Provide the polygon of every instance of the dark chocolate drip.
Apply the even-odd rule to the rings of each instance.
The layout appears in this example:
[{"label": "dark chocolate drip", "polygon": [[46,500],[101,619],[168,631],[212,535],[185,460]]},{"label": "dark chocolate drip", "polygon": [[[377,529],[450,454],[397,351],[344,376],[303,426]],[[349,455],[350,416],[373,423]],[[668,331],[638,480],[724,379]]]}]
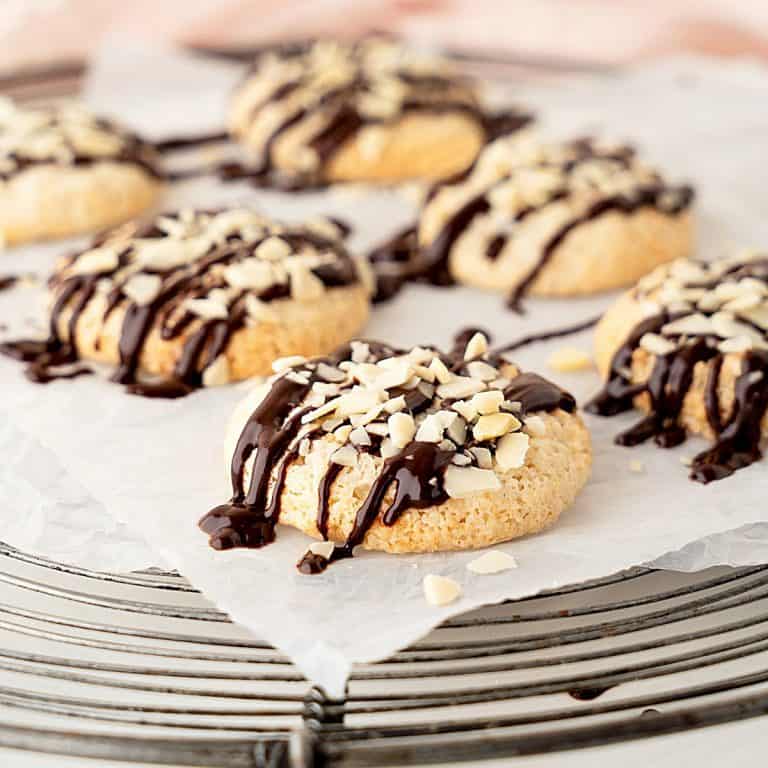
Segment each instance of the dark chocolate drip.
[{"label": "dark chocolate drip", "polygon": [[[150,304],[127,303],[119,337],[120,362],[112,377],[113,381],[125,385],[129,393],[154,398],[175,398],[187,395],[202,385],[202,374],[225,350],[232,335],[246,324],[245,302],[238,299],[231,305],[227,319],[201,320],[188,311],[176,312],[186,299],[204,296],[214,286],[207,283],[210,267],[231,263],[249,256],[261,241],[247,242],[238,239],[215,249],[203,257],[186,274],[176,267],[161,273],[164,282],[158,295]],[[28,362],[27,375],[31,380],[41,382],[60,377],[58,367],[77,362],[78,356],[74,342],[77,323],[94,295],[98,280],[115,274],[114,270],[95,274],[77,275],[59,280],[55,274],[51,284],[56,298],[51,314],[49,339],[44,342],[32,341],[6,342],[0,346],[0,353]],[[280,235],[295,251],[308,244],[319,250],[332,252],[336,257],[333,263],[316,266],[312,271],[328,288],[350,285],[357,281],[357,273],[350,255],[341,244],[309,231],[284,232]],[[184,339],[180,357],[171,376],[161,381],[143,381],[138,379],[142,353],[149,335],[156,327],[164,341],[178,337],[197,319],[201,324]],[[290,296],[290,284],[274,284],[259,294],[259,299],[266,302]],[[103,321],[120,305],[128,301],[117,283],[108,295]],[[71,310],[66,341],[60,337],[59,330],[62,315],[67,308]],[[164,234],[149,226],[135,235],[144,238],[160,237]],[[126,249],[119,258],[118,270],[124,264],[130,249]],[[344,223],[334,220],[342,231],[349,231]]]},{"label": "dark chocolate drip", "polygon": [[328,524],[330,495],[333,483],[342,469],[342,465],[334,463],[330,463],[320,482],[318,490],[318,504],[317,527],[324,540],[328,538]]},{"label": "dark chocolate drip", "polygon": [[[362,543],[367,533],[379,515],[389,488],[395,486],[394,499],[381,515],[382,524],[392,526],[407,509],[433,506],[445,502],[448,497],[443,487],[443,474],[455,453],[442,450],[434,443],[412,442],[399,453],[385,460],[383,468],[372,484],[367,496],[357,512],[354,525],[344,544],[335,548],[331,560],[343,559],[352,556],[354,548]],[[319,510],[319,517],[326,519],[329,513],[327,507]]]},{"label": "dark chocolate drip", "polygon": [[644,207],[656,208],[670,215],[677,215],[689,206],[693,197],[692,187],[682,187],[677,189],[677,200],[672,206],[662,206],[660,202],[662,195],[669,193],[671,188],[659,186],[640,188],[632,196],[624,195],[614,196],[599,200],[591,205],[584,213],[567,222],[551,236],[542,249],[539,259],[531,270],[514,289],[508,300],[508,307],[519,312],[521,308],[521,301],[540,274],[554,256],[556,250],[572,231],[608,212],[615,211],[628,215]]},{"label": "dark chocolate drip", "polygon": [[501,234],[492,238],[487,247],[485,255],[489,261],[493,261],[497,260],[507,241],[507,235]]},{"label": "dark chocolate drip", "polygon": [[223,132],[210,132],[196,135],[186,136],[176,136],[153,142],[154,148],[159,152],[164,153],[195,148],[214,143],[219,143],[229,141],[229,137],[227,133]]},{"label": "dark chocolate drip", "polygon": [[494,349],[493,354],[497,356],[519,349],[537,342],[541,342],[576,334],[584,331],[595,326],[602,316],[596,316],[580,323],[573,325],[548,331],[527,335],[515,341]]},{"label": "dark chocolate drip", "polygon": [[[227,549],[237,547],[260,547],[273,541],[280,508],[271,506],[268,496],[270,476],[283,453],[299,432],[303,410],[299,410],[291,415],[309,391],[311,385],[298,383],[284,376],[277,379],[264,399],[257,407],[243,429],[234,452],[231,467],[232,497],[228,503],[216,507],[205,515],[198,525],[209,535],[211,546],[216,549]],[[253,462],[248,490],[244,486],[245,465],[252,458]],[[274,495],[279,499],[278,488]]]},{"label": "dark chocolate drip", "polygon": [[504,395],[506,400],[520,403],[522,416],[537,411],[549,411],[560,409],[570,413],[574,412],[576,408],[576,402],[572,395],[548,380],[534,373],[527,372],[518,374],[504,390]]},{"label": "dark chocolate drip", "polygon": [[[0,179],[7,180],[32,167],[52,163],[57,165],[88,166],[103,162],[110,162],[137,165],[154,178],[164,178],[159,167],[155,149],[152,144],[141,139],[137,135],[118,127],[109,120],[99,118],[95,121],[99,128],[112,132],[123,141],[122,147],[117,153],[104,156],[96,155],[87,155],[79,153],[73,144],[67,142],[71,155],[65,162],[55,157],[32,157],[14,152],[6,156],[13,161],[15,167],[6,171],[0,171]],[[55,126],[59,123],[56,113],[51,113],[48,126]]]},{"label": "dark chocolate drip", "polygon": [[17,284],[19,279],[18,276],[12,275],[6,275],[4,276],[0,276],[0,292],[6,291],[12,288]]},{"label": "dark chocolate drip", "polygon": [[[322,430],[301,433],[301,419],[309,410],[301,405],[312,386],[315,374],[299,369],[294,373],[307,378],[306,383],[287,374],[275,379],[269,392],[256,408],[241,432],[231,463],[232,498],[228,502],[213,509],[200,520],[200,527],[209,535],[213,548],[260,547],[273,542],[280,513],[280,502],[289,467],[299,455],[299,437],[310,439]],[[449,499],[444,487],[444,473],[457,452],[433,443],[413,441],[398,453],[386,459],[356,513],[354,524],[344,543],[335,546],[330,560],[309,551],[296,566],[304,573],[319,573],[332,561],[351,557],[377,519],[387,526],[393,526],[405,511],[438,505]],[[535,374],[525,373],[515,377],[504,392],[506,398],[520,403],[520,415],[534,411],[562,409],[571,412],[575,409],[575,400],[560,388]],[[333,485],[345,466],[330,461],[318,487],[317,527],[320,534],[327,540]],[[394,397],[404,393],[407,411],[413,416],[428,406],[432,400],[417,390],[399,391],[392,389],[389,394]],[[378,360],[398,354],[397,350],[374,342],[367,342],[373,359]],[[349,356],[349,348],[342,348],[325,362],[335,365]],[[250,481],[247,491],[244,486],[245,466],[252,461]],[[373,447],[380,443],[374,436]]]},{"label": "dark chocolate drip", "polygon": [[572,689],[568,691],[568,695],[577,700],[582,701],[591,701],[596,699],[615,686],[606,686],[604,687],[593,687]]},{"label": "dark chocolate drip", "polygon": [[588,411],[607,417],[632,409],[639,394],[646,394],[649,401],[648,414],[631,428],[619,434],[615,440],[619,445],[633,446],[652,438],[661,447],[673,447],[686,440],[686,433],[680,419],[685,397],[691,387],[697,363],[708,365],[703,393],[707,421],[715,436],[712,447],[696,456],[692,462],[690,476],[695,481],[706,483],[726,477],[760,459],[761,422],[768,408],[768,352],[757,350],[744,352],[741,372],[736,381],[733,407],[727,419],[723,419],[718,387],[724,356],[717,348],[718,339],[704,336],[683,343],[667,354],[656,356],[652,371],[645,382],[633,382],[631,369],[633,355],[645,333],[655,333],[674,318],[662,312],[639,323],[614,355],[604,389],[587,406]]}]

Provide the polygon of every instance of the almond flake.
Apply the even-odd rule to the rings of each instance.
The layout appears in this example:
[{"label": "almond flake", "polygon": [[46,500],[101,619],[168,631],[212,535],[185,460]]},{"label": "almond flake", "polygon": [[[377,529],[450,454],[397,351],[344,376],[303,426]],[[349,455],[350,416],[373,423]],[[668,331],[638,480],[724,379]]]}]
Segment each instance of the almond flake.
[{"label": "almond flake", "polygon": [[711,319],[699,313],[695,313],[671,322],[663,326],[662,333],[669,335],[676,335],[680,334],[691,335],[705,335],[714,333]]},{"label": "almond flake", "polygon": [[273,361],[272,365],[272,369],[275,373],[279,373],[285,370],[302,364],[306,362],[306,357],[297,355],[296,355],[279,358]]},{"label": "almond flake", "polygon": [[230,382],[230,365],[225,355],[221,354],[209,365],[202,371],[202,382],[204,387],[222,386]]},{"label": "almond flake", "polygon": [[319,362],[317,368],[317,375],[326,382],[338,383],[344,381],[346,378],[346,374],[339,369],[324,362]]},{"label": "almond flake", "polygon": [[357,427],[351,431],[349,438],[352,443],[357,446],[370,446],[372,443],[368,432],[362,427]]},{"label": "almond flake", "polygon": [[523,466],[529,445],[529,436],[522,432],[515,432],[504,435],[497,443],[495,454],[496,462],[502,471],[516,469]]},{"label": "almond flake", "polygon": [[316,541],[311,544],[308,551],[327,560],[331,558],[335,549],[334,543],[329,541]]},{"label": "almond flake", "polygon": [[463,453],[458,453],[452,457],[452,463],[457,466],[466,466],[472,463],[472,459],[467,455]]},{"label": "almond flake", "polygon": [[338,225],[326,217],[320,216],[315,216],[305,221],[305,227],[311,232],[329,240],[336,241],[341,238],[342,232]]},{"label": "almond flake", "polygon": [[331,462],[342,466],[353,467],[356,465],[358,458],[357,452],[352,445],[346,444],[338,449],[331,455],[330,460]]},{"label": "almond flake", "polygon": [[229,315],[229,310],[225,304],[210,297],[206,298],[198,298],[186,299],[183,304],[184,308],[193,314],[204,319],[226,319]]},{"label": "almond flake", "polygon": [[492,390],[479,393],[472,397],[471,402],[478,414],[483,415],[493,414],[498,412],[504,400],[503,392],[496,390]]},{"label": "almond flake", "polygon": [[477,414],[475,407],[471,402],[460,400],[451,404],[451,408],[458,412],[467,422],[471,422],[476,418]]},{"label": "almond flake", "polygon": [[430,363],[429,369],[433,371],[435,377],[440,384],[446,384],[450,382],[453,377],[453,375],[440,358],[435,356]]},{"label": "almond flake", "polygon": [[670,340],[658,334],[652,333],[645,333],[640,340],[640,346],[645,350],[653,355],[662,356],[666,355],[677,349],[677,344]]},{"label": "almond flake", "polygon": [[83,253],[78,256],[68,271],[74,274],[90,274],[106,272],[110,272],[116,269],[119,263],[117,252],[113,248],[107,247],[100,247]]},{"label": "almond flake", "polygon": [[292,264],[289,270],[291,294],[292,298],[300,302],[315,301],[321,298],[325,292],[325,286],[322,280],[315,275],[306,265],[298,264]]},{"label": "almond flake", "polygon": [[490,450],[488,448],[475,446],[469,449],[471,454],[473,455],[478,466],[482,469],[493,469],[493,457]]},{"label": "almond flake", "polygon": [[271,265],[254,258],[251,258],[225,266],[222,273],[226,283],[234,288],[245,290],[251,290],[259,293],[265,290],[277,282],[275,273]]},{"label": "almond flake", "polygon": [[511,414],[499,412],[495,414],[480,416],[474,426],[472,432],[476,440],[480,441],[491,440],[499,437],[519,427],[521,423],[516,417]]},{"label": "almond flake", "polygon": [[486,337],[483,333],[478,332],[473,335],[469,341],[465,349],[464,356],[465,361],[485,355],[488,349],[488,341]]},{"label": "almond flake", "polygon": [[386,459],[396,455],[400,452],[400,448],[394,445],[393,441],[386,437],[382,442],[379,450],[382,458]]},{"label": "almond flake", "polygon": [[523,425],[525,432],[534,437],[540,437],[546,435],[546,425],[544,421],[540,416],[533,414],[525,417],[525,421]]},{"label": "almond flake", "polygon": [[475,394],[485,389],[484,383],[476,379],[468,377],[455,376],[449,383],[441,384],[437,389],[437,393],[440,398],[447,399],[455,399],[465,398]]},{"label": "almond flake", "polygon": [[343,424],[333,431],[333,436],[337,441],[341,443],[345,443],[349,439],[351,434],[353,430],[352,426],[348,424]]},{"label": "almond flake", "polygon": [[549,367],[560,372],[575,372],[589,369],[593,367],[592,358],[586,353],[579,349],[567,347],[556,350],[550,357],[548,361]]},{"label": "almond flake", "polygon": [[160,292],[162,285],[162,279],[157,275],[153,275],[142,273],[136,273],[129,278],[122,286],[122,293],[132,301],[139,305],[146,305],[151,303],[156,299]]},{"label": "almond flake", "polygon": [[720,352],[727,353],[738,353],[747,351],[753,348],[753,340],[748,336],[734,336],[718,343],[717,347]]},{"label": "almond flake", "polygon": [[451,465],[446,468],[444,475],[444,489],[451,498],[461,498],[484,492],[497,490],[502,486],[495,473],[491,470],[472,467],[460,467]]},{"label": "almond flake", "polygon": [[406,405],[406,401],[404,395],[400,395],[396,397],[389,400],[384,403],[384,408],[388,413],[392,414],[396,413],[405,409]]},{"label": "almond flake", "polygon": [[467,564],[467,569],[473,573],[481,575],[494,574],[519,567],[517,561],[513,556],[498,550],[494,550],[485,553]]},{"label": "almond flake", "polygon": [[421,442],[439,443],[442,440],[444,428],[439,419],[434,413],[426,417],[421,423],[416,433],[415,440]]},{"label": "almond flake", "polygon": [[275,261],[284,259],[292,253],[292,249],[288,242],[279,237],[271,236],[258,245],[254,252],[257,257],[268,261]]},{"label": "almond flake", "polygon": [[486,362],[478,360],[475,360],[468,363],[466,366],[467,371],[472,378],[480,379],[482,381],[490,382],[496,380],[498,376],[498,370]]},{"label": "almond flake", "polygon": [[452,579],[432,574],[427,574],[423,580],[423,588],[425,597],[428,603],[432,605],[439,606],[450,604],[460,597],[461,593],[461,588],[459,584]]}]

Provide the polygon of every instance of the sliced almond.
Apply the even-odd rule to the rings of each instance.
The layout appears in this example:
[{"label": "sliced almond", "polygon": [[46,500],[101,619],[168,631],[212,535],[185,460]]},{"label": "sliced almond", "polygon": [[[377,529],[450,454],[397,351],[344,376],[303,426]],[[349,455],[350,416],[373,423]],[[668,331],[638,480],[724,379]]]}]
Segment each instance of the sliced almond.
[{"label": "sliced almond", "polygon": [[465,349],[464,356],[465,361],[485,355],[488,350],[488,342],[487,338],[483,333],[477,332],[470,339]]},{"label": "sliced almond", "polygon": [[231,379],[229,362],[224,354],[221,354],[209,365],[202,371],[202,382],[204,387],[209,387],[222,386],[230,382]]},{"label": "sliced almond", "polygon": [[483,415],[489,415],[498,412],[504,400],[504,395],[502,391],[498,390],[489,390],[491,391],[480,392],[472,397],[471,402],[478,414]]},{"label": "sliced almond", "polygon": [[482,381],[468,377],[455,376],[449,383],[438,385],[437,393],[440,398],[447,399],[460,399],[469,397],[485,389],[485,385]]},{"label": "sliced almond", "polygon": [[480,379],[481,381],[490,382],[496,380],[499,374],[498,370],[486,362],[479,360],[475,360],[468,363],[466,367],[468,374],[473,378]]},{"label": "sliced almond", "polygon": [[593,362],[591,356],[582,350],[572,347],[566,347],[556,350],[549,358],[548,363],[549,367],[560,372],[575,372],[589,369],[593,367]]},{"label": "sliced almond", "polygon": [[443,438],[444,427],[436,414],[430,414],[422,421],[417,430],[415,437],[416,441],[422,442],[439,443]]},{"label": "sliced almond", "polygon": [[352,430],[349,436],[350,441],[355,445],[365,447],[370,446],[372,442],[368,433],[364,427],[357,427]]},{"label": "sliced almond", "polygon": [[275,373],[279,373],[289,368],[295,367],[306,362],[306,358],[299,355],[294,355],[280,358],[273,361],[272,365],[272,369]]},{"label": "sliced almond", "polygon": [[499,412],[495,414],[480,416],[474,426],[472,432],[476,440],[481,441],[492,440],[506,434],[512,430],[519,428],[521,423],[513,414]]},{"label": "sliced almond", "polygon": [[543,437],[546,433],[546,425],[543,419],[537,415],[534,414],[526,416],[523,426],[524,431],[530,435],[536,437]]},{"label": "sliced almond", "polygon": [[185,309],[195,315],[204,319],[226,319],[229,315],[228,307],[223,303],[209,296],[208,298],[196,298],[186,299],[183,304]]},{"label": "sliced almond", "polygon": [[529,436],[523,432],[513,432],[505,435],[497,442],[495,453],[496,463],[502,471],[506,471],[518,468],[523,466],[528,449],[530,440]]},{"label": "sliced almond", "polygon": [[342,466],[353,467],[356,465],[358,458],[357,452],[353,446],[347,443],[331,454],[330,460],[331,462]]},{"label": "sliced almond", "polygon": [[151,303],[156,299],[160,292],[162,285],[162,279],[160,276],[143,273],[136,273],[129,278],[122,286],[122,293],[132,301],[139,305],[146,305]]},{"label": "sliced almond", "polygon": [[396,448],[404,448],[407,444],[411,442],[416,432],[416,426],[413,417],[409,414],[402,412],[391,414],[387,421],[391,441]]},{"label": "sliced almond", "polygon": [[451,465],[446,468],[444,475],[444,489],[451,498],[462,498],[487,491],[498,490],[501,486],[499,479],[492,470],[469,467],[460,467]]},{"label": "sliced almond", "polygon": [[75,274],[90,274],[114,271],[119,265],[118,253],[113,248],[105,246],[87,251],[79,255],[70,267],[68,271]]},{"label": "sliced almond", "polygon": [[222,273],[227,283],[234,288],[258,292],[262,292],[277,282],[275,273],[271,265],[255,258],[251,258],[225,266]]},{"label": "sliced almond", "polygon": [[435,375],[435,377],[440,384],[446,384],[450,382],[453,377],[453,375],[440,358],[436,356],[432,360],[429,365],[430,370],[432,370]]},{"label": "sliced almond", "polygon": [[257,257],[268,261],[274,261],[286,259],[292,253],[292,249],[289,243],[280,237],[274,236],[270,236],[257,246],[254,252]]},{"label": "sliced almond", "polygon": [[332,557],[335,547],[334,543],[329,541],[318,541],[312,543],[309,547],[309,552],[328,560]]},{"label": "sliced almond", "polygon": [[494,550],[485,553],[467,564],[467,569],[473,573],[483,575],[494,574],[519,567],[517,561],[513,556],[498,550]]},{"label": "sliced almond", "polygon": [[301,302],[306,302],[315,301],[321,298],[325,292],[325,286],[321,279],[316,276],[306,265],[298,264],[293,264],[289,270],[291,294],[292,298]]},{"label": "sliced almond", "polygon": [[658,334],[652,333],[645,333],[640,340],[640,346],[651,354],[659,356],[663,356],[672,352],[677,348],[677,344],[670,340]]},{"label": "sliced almond", "polygon": [[440,606],[450,604],[460,597],[461,593],[461,587],[455,580],[433,574],[427,574],[423,580],[423,587],[425,598],[431,605]]},{"label": "sliced almond", "polygon": [[493,457],[491,452],[488,448],[477,446],[470,448],[470,452],[474,457],[478,467],[482,469],[493,469]]}]

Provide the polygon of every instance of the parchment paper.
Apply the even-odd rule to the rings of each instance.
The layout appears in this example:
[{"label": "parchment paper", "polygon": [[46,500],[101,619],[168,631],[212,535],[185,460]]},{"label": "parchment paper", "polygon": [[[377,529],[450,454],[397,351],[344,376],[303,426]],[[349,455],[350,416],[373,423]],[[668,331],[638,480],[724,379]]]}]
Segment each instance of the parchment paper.
[{"label": "parchment paper", "polygon": [[[670,452],[647,445],[630,450],[614,446],[611,438],[637,414],[609,420],[587,417],[594,438],[594,476],[575,504],[550,531],[500,547],[517,557],[519,568],[494,576],[474,576],[464,567],[477,553],[395,557],[370,552],[337,564],[320,577],[300,576],[293,567],[309,541],[295,530],[280,529],[277,543],[261,551],[213,552],[196,526],[198,517],[229,494],[222,444],[225,423],[232,408],[249,384],[200,392],[179,401],[154,401],[127,396],[120,388],[94,376],[37,387],[27,382],[15,362],[0,360],[3,412],[0,416],[0,540],[95,567],[130,568],[158,564],[177,568],[223,610],[292,657],[303,672],[333,695],[341,693],[352,662],[380,659],[412,641],[449,616],[477,606],[615,572],[681,549],[660,561],[668,568],[697,569],[720,563],[741,564],[763,561],[766,554],[768,467],[762,462],[707,488],[690,482],[680,459],[702,449],[696,439]],[[733,245],[768,243],[762,168],[768,146],[767,73],[752,63],[716,64],[700,60],[678,60],[618,78],[589,79],[506,94],[535,107],[552,133],[601,128],[605,134],[633,139],[677,176],[691,179],[698,187],[701,240],[709,254]],[[121,115],[159,136],[183,130],[198,105],[224,104],[221,90],[240,76],[237,68],[133,46],[130,50],[111,44],[92,72],[88,92],[99,111]],[[470,290],[411,286],[394,302],[376,308],[365,334],[401,344],[427,342],[447,345],[455,331],[467,324],[489,327],[500,344],[530,332],[575,323],[604,309],[613,297],[566,301],[529,301],[523,318],[504,311],[502,298]],[[409,220],[413,208],[401,194],[350,189],[291,197],[200,180],[176,186],[164,206],[253,201],[270,214],[295,219],[313,211],[341,215],[355,223],[352,248],[366,247]],[[28,318],[42,318],[36,308],[38,289],[23,287],[0,296],[0,322],[9,324],[8,336],[30,333]],[[3,271],[32,270],[44,273],[69,244],[15,250],[3,256]],[[424,602],[421,583],[426,573],[448,574],[463,583],[462,599],[439,609]],[[546,361],[553,349],[564,344],[590,349],[590,333],[528,348],[514,356],[525,366],[547,374]],[[599,384],[596,373],[549,374],[584,401]],[[645,465],[642,474],[629,471],[634,459]]]}]

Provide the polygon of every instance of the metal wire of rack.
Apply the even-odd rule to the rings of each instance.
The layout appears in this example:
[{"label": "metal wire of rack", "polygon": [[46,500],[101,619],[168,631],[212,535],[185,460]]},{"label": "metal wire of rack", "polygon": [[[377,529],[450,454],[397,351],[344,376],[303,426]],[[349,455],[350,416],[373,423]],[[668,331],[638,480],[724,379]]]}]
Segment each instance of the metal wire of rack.
[{"label": "metal wire of rack", "polygon": [[422,641],[379,664],[356,666],[344,701],[332,701],[307,683],[285,658],[232,623],[176,574],[105,574],[55,563],[2,545],[0,559],[0,745],[46,752],[172,765],[265,767],[422,765],[551,752],[663,734],[761,715],[768,711],[768,567],[720,569],[694,575],[671,575],[642,569],[477,612],[447,622]]},{"label": "metal wire of rack", "polygon": [[[475,765],[488,759],[549,753],[672,733],[759,716],[768,713],[768,566],[713,570],[691,576],[640,569],[475,612],[443,624],[422,641],[379,664],[356,666],[344,701],[329,700],[320,689],[312,688],[283,656],[229,621],[179,575],[159,572],[103,573],[58,563],[0,544],[0,746],[46,753],[165,765],[285,768],[418,765],[462,762]],[[26,98],[68,95],[75,91],[85,67],[72,61],[64,66],[0,78],[2,91]]]}]

